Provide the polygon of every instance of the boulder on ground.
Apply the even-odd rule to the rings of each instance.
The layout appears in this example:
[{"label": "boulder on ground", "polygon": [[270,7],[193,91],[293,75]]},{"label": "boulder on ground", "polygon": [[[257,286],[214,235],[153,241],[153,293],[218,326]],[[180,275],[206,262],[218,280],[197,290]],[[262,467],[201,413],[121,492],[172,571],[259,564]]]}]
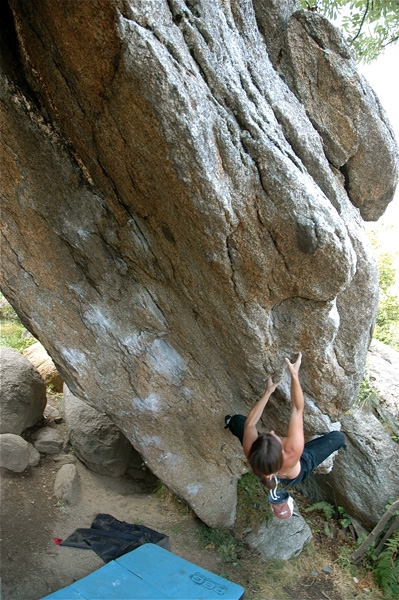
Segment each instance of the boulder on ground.
[{"label": "boulder on ground", "polygon": [[39,464],[41,456],[40,453],[31,443],[27,442],[28,443],[29,457],[29,463],[28,461],[29,466],[36,466]]},{"label": "boulder on ground", "polygon": [[64,387],[64,414],[69,433],[70,442],[77,457],[91,470],[104,475],[118,477],[124,474],[128,466],[132,451],[132,447],[130,443],[106,414],[99,412],[81,400],[75,397],[65,385]]},{"label": "boulder on ground", "polygon": [[0,433],[12,433],[18,435],[22,433],[25,429],[34,425],[43,417],[43,412],[46,405],[46,385],[42,377],[29,360],[17,351],[11,348],[0,348],[0,374],[1,384],[0,407]]},{"label": "boulder on ground", "polygon": [[44,427],[36,431],[32,436],[33,442],[36,449],[40,452],[46,454],[57,454],[62,452],[65,442],[62,435],[56,430],[52,428],[48,427]]},{"label": "boulder on ground", "polygon": [[73,504],[74,500],[76,496],[78,479],[78,475],[76,467],[74,464],[68,463],[70,464],[64,464],[57,473],[54,485],[54,492],[56,497],[60,500]]},{"label": "boulder on ground", "polygon": [[55,392],[62,392],[63,385],[63,381],[52,359],[48,354],[46,350],[40,342],[36,342],[24,351],[23,354],[34,366],[38,371],[47,385],[52,385]]},{"label": "boulder on ground", "polygon": [[36,466],[40,459],[40,455],[31,444],[19,436],[11,433],[0,434],[0,467],[3,467],[14,472],[22,472],[29,466]]},{"label": "boulder on ground", "polygon": [[50,422],[58,423],[62,422],[62,418],[60,414],[60,411],[49,403],[47,403],[47,404],[44,411],[44,416],[47,422],[52,423]]},{"label": "boulder on ground", "polygon": [[310,542],[312,534],[310,529],[303,517],[296,513],[290,518],[285,520],[281,520],[273,516],[271,520],[263,523],[257,531],[252,531],[246,538],[246,542],[253,548],[257,549],[264,560],[280,559],[281,560],[288,560],[299,555],[306,544]]}]

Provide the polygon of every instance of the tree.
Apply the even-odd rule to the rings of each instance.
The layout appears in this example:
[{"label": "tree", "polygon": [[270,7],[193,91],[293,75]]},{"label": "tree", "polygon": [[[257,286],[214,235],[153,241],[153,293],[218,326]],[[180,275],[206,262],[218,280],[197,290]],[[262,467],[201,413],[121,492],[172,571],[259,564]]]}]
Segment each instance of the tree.
[{"label": "tree", "polygon": [[377,255],[379,274],[379,299],[378,310],[373,337],[399,351],[399,300],[396,283],[398,271],[395,263],[399,253],[391,251],[391,242],[386,242],[390,239],[389,232],[391,227],[382,225],[378,228],[368,229],[368,237]]},{"label": "tree", "polygon": [[378,305],[378,310],[373,337],[399,351],[399,300],[395,288],[396,274],[396,270],[393,264],[395,256],[388,252],[378,252],[378,244],[374,238],[373,244],[377,251],[378,255],[378,267],[380,275],[379,279],[380,297]]},{"label": "tree", "polygon": [[339,27],[343,30],[347,41],[354,51],[358,61],[362,61],[368,63],[377,58],[387,46],[397,42],[399,38],[399,4],[397,0],[392,1],[364,0],[309,0],[299,0],[299,7],[322,13],[328,18],[339,23]]},{"label": "tree", "polygon": [[398,333],[399,313],[399,303],[397,294],[391,290],[395,283],[396,275],[396,271],[393,265],[393,256],[388,253],[379,254],[378,261],[380,274],[379,279],[380,295],[377,318],[374,333],[375,338],[392,347],[399,351],[399,337]]}]

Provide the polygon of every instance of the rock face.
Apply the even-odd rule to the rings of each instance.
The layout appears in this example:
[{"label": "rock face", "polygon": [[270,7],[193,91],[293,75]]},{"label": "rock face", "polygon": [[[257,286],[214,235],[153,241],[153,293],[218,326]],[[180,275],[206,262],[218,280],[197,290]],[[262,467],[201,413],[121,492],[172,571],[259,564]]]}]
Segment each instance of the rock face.
[{"label": "rock face", "polygon": [[373,339],[370,345],[367,362],[367,368],[369,380],[371,387],[376,390],[379,398],[380,407],[384,413],[388,413],[399,423],[399,352],[377,340]]},{"label": "rock face", "polygon": [[347,440],[347,451],[340,450],[335,461],[333,471],[328,475],[313,475],[299,487],[315,501],[326,500],[337,506],[342,506],[350,516],[354,517],[370,531],[385,511],[381,504],[381,498],[387,499],[386,504],[391,500],[397,498],[399,493],[399,460],[398,443],[393,441],[383,426],[375,416],[353,408],[350,413],[342,419],[342,429],[345,433]]},{"label": "rock face", "polygon": [[339,34],[323,19],[307,13],[294,13],[295,2],[242,2],[219,0],[102,0],[67,3],[44,0],[9,0],[2,11],[4,39],[0,60],[2,105],[3,217],[2,290],[28,328],[45,347],[71,392],[111,418],[158,476],[210,525],[228,525],[234,521],[237,478],[243,470],[243,453],[223,428],[224,413],[246,412],[263,391],[268,374],[283,375],[283,381],[268,409],[266,426],[285,433],[289,403],[288,376],[283,371],[285,356],[301,349],[304,354],[302,378],[307,404],[307,435],[338,421],[351,405],[359,387],[376,312],[378,283],[376,265],[360,219],[377,219],[391,199],[398,175],[398,153],[388,121],[365,80],[360,76]]},{"label": "rock face", "polygon": [[[399,381],[398,377],[399,353],[377,340],[373,339],[368,353],[366,373],[371,390],[377,397],[362,408],[357,405],[341,419],[341,428],[345,433],[347,441],[347,451],[340,450],[334,462],[334,468],[328,477],[314,475],[301,486],[303,492],[315,501],[326,500],[337,506],[344,506],[348,514],[359,521],[370,530],[376,523],[383,512],[382,498],[390,500],[399,496],[399,447],[396,440],[399,433]],[[326,472],[317,469],[315,473]]]},{"label": "rock face", "polygon": [[[379,116],[382,110],[378,99],[357,71],[355,63],[350,60],[350,53],[337,29],[315,13],[299,11],[289,20],[282,45],[281,58],[278,68],[284,79],[303,105],[310,120],[321,137],[325,154],[332,167],[340,171],[345,179],[347,192],[352,203],[360,208],[361,215],[366,220],[377,220],[385,209],[386,203],[394,195],[395,187],[386,186],[387,182],[396,183],[391,177],[397,168],[396,143],[389,127]],[[385,142],[392,148],[383,158],[378,152]],[[376,166],[380,174],[376,178]],[[318,183],[323,188],[323,181]]]},{"label": "rock face", "polygon": [[46,405],[46,385],[39,373],[29,361],[17,351],[11,348],[0,348],[0,375],[1,387],[0,410],[0,433],[20,434],[27,428],[32,426],[43,417],[43,412]]}]

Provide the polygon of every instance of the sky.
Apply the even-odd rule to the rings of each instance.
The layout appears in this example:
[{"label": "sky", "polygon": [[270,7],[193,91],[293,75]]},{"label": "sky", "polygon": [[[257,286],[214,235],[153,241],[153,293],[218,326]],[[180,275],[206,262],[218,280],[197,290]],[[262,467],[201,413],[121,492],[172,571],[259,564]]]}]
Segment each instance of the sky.
[{"label": "sky", "polygon": [[[399,79],[397,75],[399,60],[399,42],[391,46],[388,46],[383,54],[374,61],[367,65],[360,63],[358,67],[359,71],[367,80],[378,96],[382,105],[385,110],[399,144]],[[381,252],[398,253],[394,263],[397,271],[396,284],[396,291],[399,296],[399,185],[395,195],[382,217],[375,223],[367,225],[367,229],[372,228],[377,230],[382,244]]]}]

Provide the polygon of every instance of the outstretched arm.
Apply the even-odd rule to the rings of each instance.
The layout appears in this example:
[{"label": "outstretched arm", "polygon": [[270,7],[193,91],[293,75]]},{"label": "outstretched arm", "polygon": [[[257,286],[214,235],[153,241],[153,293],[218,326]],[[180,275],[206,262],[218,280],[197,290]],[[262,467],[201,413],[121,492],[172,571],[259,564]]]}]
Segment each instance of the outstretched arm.
[{"label": "outstretched arm", "polygon": [[299,353],[295,363],[291,363],[286,357],[286,362],[291,375],[291,399],[292,407],[287,436],[284,440],[284,448],[287,455],[290,454],[300,457],[302,453],[304,445],[303,417],[304,403],[304,398],[301,386],[299,380],[299,369],[301,364],[302,354]]},{"label": "outstretched arm", "polygon": [[243,448],[245,454],[248,458],[253,442],[257,439],[258,435],[256,425],[261,417],[264,409],[271,395],[281,382],[274,383],[271,376],[267,381],[267,385],[265,393],[263,395],[250,411],[244,425]]}]

